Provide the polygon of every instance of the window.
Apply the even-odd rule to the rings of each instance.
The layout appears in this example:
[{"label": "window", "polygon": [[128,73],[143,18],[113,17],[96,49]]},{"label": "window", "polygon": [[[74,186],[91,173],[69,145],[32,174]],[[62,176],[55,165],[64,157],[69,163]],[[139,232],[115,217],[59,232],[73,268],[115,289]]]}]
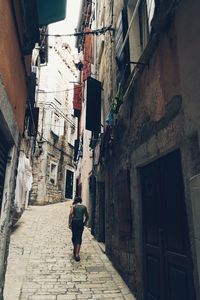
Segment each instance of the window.
[{"label": "window", "polygon": [[140,38],[141,52],[144,51],[145,48],[148,42],[150,33],[150,20],[148,16],[148,10],[147,5],[149,5],[149,1],[147,0],[142,0],[139,7],[139,22],[140,34]]},{"label": "window", "polygon": [[51,162],[50,165],[50,169],[49,180],[52,184],[56,185],[57,183],[57,164],[53,162]]},{"label": "window", "polygon": [[52,129],[53,133],[59,136],[60,130],[60,126],[59,117],[55,112],[53,115],[52,125]]},{"label": "window", "polygon": [[52,119],[51,123],[52,125],[51,129],[54,134],[58,136],[62,136],[64,133],[64,125],[65,123],[63,118],[58,115],[58,114],[54,112],[53,114],[52,112]]},{"label": "window", "polygon": [[[153,18],[155,9],[155,0],[143,0],[139,1],[133,0],[129,0],[128,5],[128,15],[129,31],[130,53],[130,61],[132,61],[137,62],[140,58],[140,57],[146,46],[149,40],[151,31],[151,22]],[[132,69],[136,66],[134,65],[135,64],[131,65],[131,69]]]},{"label": "window", "polygon": [[147,12],[148,20],[149,32],[151,29],[151,22],[153,18],[155,9],[155,0],[147,0]]},{"label": "window", "polygon": [[73,146],[74,146],[75,134],[75,128],[70,126],[68,128],[68,143]]},{"label": "window", "polygon": [[125,40],[128,29],[128,27],[127,8],[125,6],[122,11],[120,13],[117,20],[116,25],[115,47],[116,68],[116,76],[117,84],[121,83],[127,79],[129,77],[130,73],[130,65],[128,64],[130,60],[129,45],[129,39]]}]

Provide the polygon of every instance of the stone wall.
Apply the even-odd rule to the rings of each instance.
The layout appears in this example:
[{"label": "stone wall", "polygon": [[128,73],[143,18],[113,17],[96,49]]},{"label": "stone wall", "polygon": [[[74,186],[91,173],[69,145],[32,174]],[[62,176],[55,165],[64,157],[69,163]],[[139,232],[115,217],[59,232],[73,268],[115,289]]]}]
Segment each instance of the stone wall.
[{"label": "stone wall", "polygon": [[[64,192],[66,171],[67,165],[72,167],[72,160],[73,148],[69,146],[66,140],[66,131],[65,134],[54,142],[52,138],[49,142],[44,142],[40,148],[36,150],[36,154],[34,160],[34,166],[33,177],[34,179],[31,194],[31,204],[35,204],[40,205],[49,204],[59,202],[65,200]],[[50,172],[50,166],[51,162],[57,164],[57,180],[56,184],[52,183],[49,176]]]},{"label": "stone wall", "polygon": [[[167,26],[163,26],[150,42],[142,55],[146,65],[139,69],[137,76],[133,76],[127,86],[122,105],[116,117],[114,128],[114,139],[106,160],[104,163],[105,175],[106,228],[106,249],[107,253],[138,299],[143,299],[143,259],[141,190],[140,185],[139,168],[155,160],[176,149],[180,149],[181,153],[186,205],[189,228],[191,251],[194,264],[194,276],[196,292],[199,296],[199,269],[196,262],[199,261],[199,254],[198,233],[195,234],[196,240],[194,244],[194,226],[197,231],[197,215],[192,213],[191,196],[191,189],[193,193],[193,201],[195,206],[195,197],[194,190],[198,180],[189,180],[200,173],[199,126],[200,115],[199,102],[199,89],[198,84],[200,76],[200,72],[198,67],[200,44],[196,39],[199,30],[198,13],[200,6],[198,1],[191,2],[184,0],[176,9],[167,21]],[[130,182],[131,231],[127,237],[120,234],[119,211],[117,207],[116,178],[120,172],[127,169],[130,173]],[[100,79],[105,82],[104,89],[104,107],[108,107],[110,92],[115,90],[115,80],[114,67],[112,71],[112,81],[109,77],[111,72],[105,72],[104,68],[110,57],[108,53],[111,46],[105,43],[100,70]],[[120,10],[121,1],[115,2],[120,6],[115,5],[115,12]]]}]

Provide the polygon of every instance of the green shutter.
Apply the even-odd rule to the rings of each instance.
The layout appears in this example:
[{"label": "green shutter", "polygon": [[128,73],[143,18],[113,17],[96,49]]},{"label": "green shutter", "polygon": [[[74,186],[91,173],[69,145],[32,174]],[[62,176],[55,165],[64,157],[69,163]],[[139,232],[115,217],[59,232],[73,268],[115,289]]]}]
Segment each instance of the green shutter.
[{"label": "green shutter", "polygon": [[39,26],[43,26],[65,19],[66,15],[66,1],[68,0],[37,0],[38,15],[39,25]]}]

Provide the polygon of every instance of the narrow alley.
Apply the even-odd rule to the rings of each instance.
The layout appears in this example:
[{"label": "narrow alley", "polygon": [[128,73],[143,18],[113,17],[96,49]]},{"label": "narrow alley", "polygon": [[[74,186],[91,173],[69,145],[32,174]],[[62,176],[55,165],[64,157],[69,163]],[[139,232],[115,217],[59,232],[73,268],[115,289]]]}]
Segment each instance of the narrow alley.
[{"label": "narrow alley", "polygon": [[[200,300],[200,87],[200,25],[199,18],[200,0],[6,0],[0,0],[0,220],[0,300],[77,300],[81,299],[168,300]],[[72,225],[74,248],[72,250],[71,231],[68,227]],[[83,242],[79,257],[82,234]]]},{"label": "narrow alley", "polygon": [[71,237],[71,233],[67,226],[68,215],[71,201],[62,203],[45,206],[29,206],[17,224],[12,233],[11,238],[7,271],[4,294],[4,300],[59,300],[82,299],[126,299],[128,300],[135,299],[124,282],[118,274],[107,257],[103,252],[96,241],[90,234],[88,229],[84,229],[83,239],[83,243],[81,251],[81,261],[77,262],[73,259],[72,252]]}]

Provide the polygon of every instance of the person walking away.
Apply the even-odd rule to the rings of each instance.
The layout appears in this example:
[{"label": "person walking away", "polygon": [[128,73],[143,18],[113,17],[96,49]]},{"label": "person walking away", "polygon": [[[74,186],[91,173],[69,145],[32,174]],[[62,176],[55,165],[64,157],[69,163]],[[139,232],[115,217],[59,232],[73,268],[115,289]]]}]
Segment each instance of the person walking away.
[{"label": "person walking away", "polygon": [[80,261],[80,257],[79,255],[82,242],[82,236],[84,228],[85,224],[86,225],[89,218],[88,212],[86,206],[82,204],[82,198],[80,197],[75,197],[74,201],[69,214],[69,227],[72,231],[72,235],[73,251],[74,258],[76,261]]}]

